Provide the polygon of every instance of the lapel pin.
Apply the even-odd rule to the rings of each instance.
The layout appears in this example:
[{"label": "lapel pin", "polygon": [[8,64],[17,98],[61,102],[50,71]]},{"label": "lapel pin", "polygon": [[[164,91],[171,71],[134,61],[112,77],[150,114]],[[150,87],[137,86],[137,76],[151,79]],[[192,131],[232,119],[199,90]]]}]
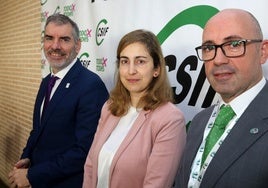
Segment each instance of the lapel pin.
[{"label": "lapel pin", "polygon": [[70,84],[71,83],[67,83],[65,88],[69,88]]},{"label": "lapel pin", "polygon": [[257,128],[251,128],[250,131],[251,134],[257,134],[259,131],[259,129]]}]

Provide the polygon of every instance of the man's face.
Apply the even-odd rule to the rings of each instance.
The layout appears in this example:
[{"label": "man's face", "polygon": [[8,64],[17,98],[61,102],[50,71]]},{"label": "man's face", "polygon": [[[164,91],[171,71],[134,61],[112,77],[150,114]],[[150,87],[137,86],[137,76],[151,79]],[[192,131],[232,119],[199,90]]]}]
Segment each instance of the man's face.
[{"label": "man's face", "polygon": [[76,57],[81,47],[81,41],[75,42],[74,38],[72,34],[73,29],[71,25],[70,24],[58,25],[52,22],[51,22],[46,26],[45,31],[44,42],[44,52],[47,59],[54,73],[55,73],[61,70],[69,65]]},{"label": "man's face", "polygon": [[[225,56],[220,48],[217,49],[216,56],[213,60],[205,61],[205,69],[206,75],[210,83],[214,90],[220,94],[225,102],[229,102],[236,97],[256,84],[262,77],[262,73],[261,64],[263,63],[261,59],[262,53],[261,46],[262,48],[263,43],[252,43],[246,44],[246,50],[244,55],[240,57],[229,58]],[[231,12],[226,12],[218,15],[211,19],[206,26],[204,30],[203,37],[203,44],[214,44],[218,45],[228,41],[244,39],[257,39],[256,33],[253,26],[252,21],[248,15],[238,14],[235,15]]]}]

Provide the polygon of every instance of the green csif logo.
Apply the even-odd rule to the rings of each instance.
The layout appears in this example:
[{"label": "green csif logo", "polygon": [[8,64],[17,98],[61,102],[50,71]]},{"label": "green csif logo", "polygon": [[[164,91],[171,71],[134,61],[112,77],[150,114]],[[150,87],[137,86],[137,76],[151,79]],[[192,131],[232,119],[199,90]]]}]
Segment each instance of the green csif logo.
[{"label": "green csif logo", "polygon": [[47,2],[47,0],[41,0],[40,4],[41,2],[41,6],[45,5]]},{"label": "green csif logo", "polygon": [[[200,6],[195,6],[187,9],[181,12],[171,19],[158,34],[157,37],[160,43],[163,44],[168,37],[176,30],[181,27],[187,25],[196,25],[204,29],[204,27],[209,18],[216,14],[219,10],[211,6],[205,5],[198,5]],[[184,69],[189,66],[191,71],[196,71],[198,63],[198,59],[197,59],[196,55],[191,55],[184,60],[179,67],[176,78],[177,82],[183,87],[182,91],[178,94],[176,94],[176,87],[172,87],[174,95],[175,103],[178,104],[184,100],[188,95],[192,85],[192,80],[191,76]],[[203,85],[206,79],[204,68],[203,66],[199,75],[188,103],[189,106],[195,106]],[[201,107],[205,108],[211,105],[215,95],[215,91],[210,87],[205,96],[203,103]],[[165,57],[166,63],[168,67],[168,71],[174,71],[177,63],[176,57],[173,55],[169,55]]]},{"label": "green csif logo", "polygon": [[96,36],[95,34],[96,43],[99,47],[100,46],[104,40],[104,38],[106,35],[109,29],[109,26],[107,26],[108,22],[106,19],[102,19],[98,24],[96,28]]}]

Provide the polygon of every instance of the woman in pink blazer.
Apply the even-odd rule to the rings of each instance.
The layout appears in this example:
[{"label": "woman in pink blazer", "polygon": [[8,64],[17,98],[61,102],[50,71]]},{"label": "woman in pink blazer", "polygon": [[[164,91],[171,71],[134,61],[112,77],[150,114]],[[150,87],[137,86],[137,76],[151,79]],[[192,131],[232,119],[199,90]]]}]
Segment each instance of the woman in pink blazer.
[{"label": "woman in pink blazer", "polygon": [[84,177],[83,188],[167,188],[172,187],[176,173],[185,144],[186,140],[185,120],[183,114],[176,106],[172,104],[172,91],[169,83],[165,66],[165,62],[160,45],[155,35],[149,31],[141,30],[135,30],[125,35],[120,42],[117,51],[117,62],[118,74],[115,87],[111,92],[110,97],[103,107],[97,131],[96,133],[84,167]]}]

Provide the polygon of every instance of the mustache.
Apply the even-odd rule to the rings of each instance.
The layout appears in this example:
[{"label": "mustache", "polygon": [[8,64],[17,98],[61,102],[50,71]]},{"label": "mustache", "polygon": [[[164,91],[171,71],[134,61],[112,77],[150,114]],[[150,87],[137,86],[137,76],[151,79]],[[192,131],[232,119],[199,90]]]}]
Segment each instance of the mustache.
[{"label": "mustache", "polygon": [[66,53],[59,49],[51,49],[47,52],[49,53],[52,54],[50,53],[58,54],[62,56],[66,55]]},{"label": "mustache", "polygon": [[215,67],[210,71],[214,74],[220,74],[227,73],[231,73],[235,72],[235,68],[232,67],[228,65],[221,65],[223,66]]}]

